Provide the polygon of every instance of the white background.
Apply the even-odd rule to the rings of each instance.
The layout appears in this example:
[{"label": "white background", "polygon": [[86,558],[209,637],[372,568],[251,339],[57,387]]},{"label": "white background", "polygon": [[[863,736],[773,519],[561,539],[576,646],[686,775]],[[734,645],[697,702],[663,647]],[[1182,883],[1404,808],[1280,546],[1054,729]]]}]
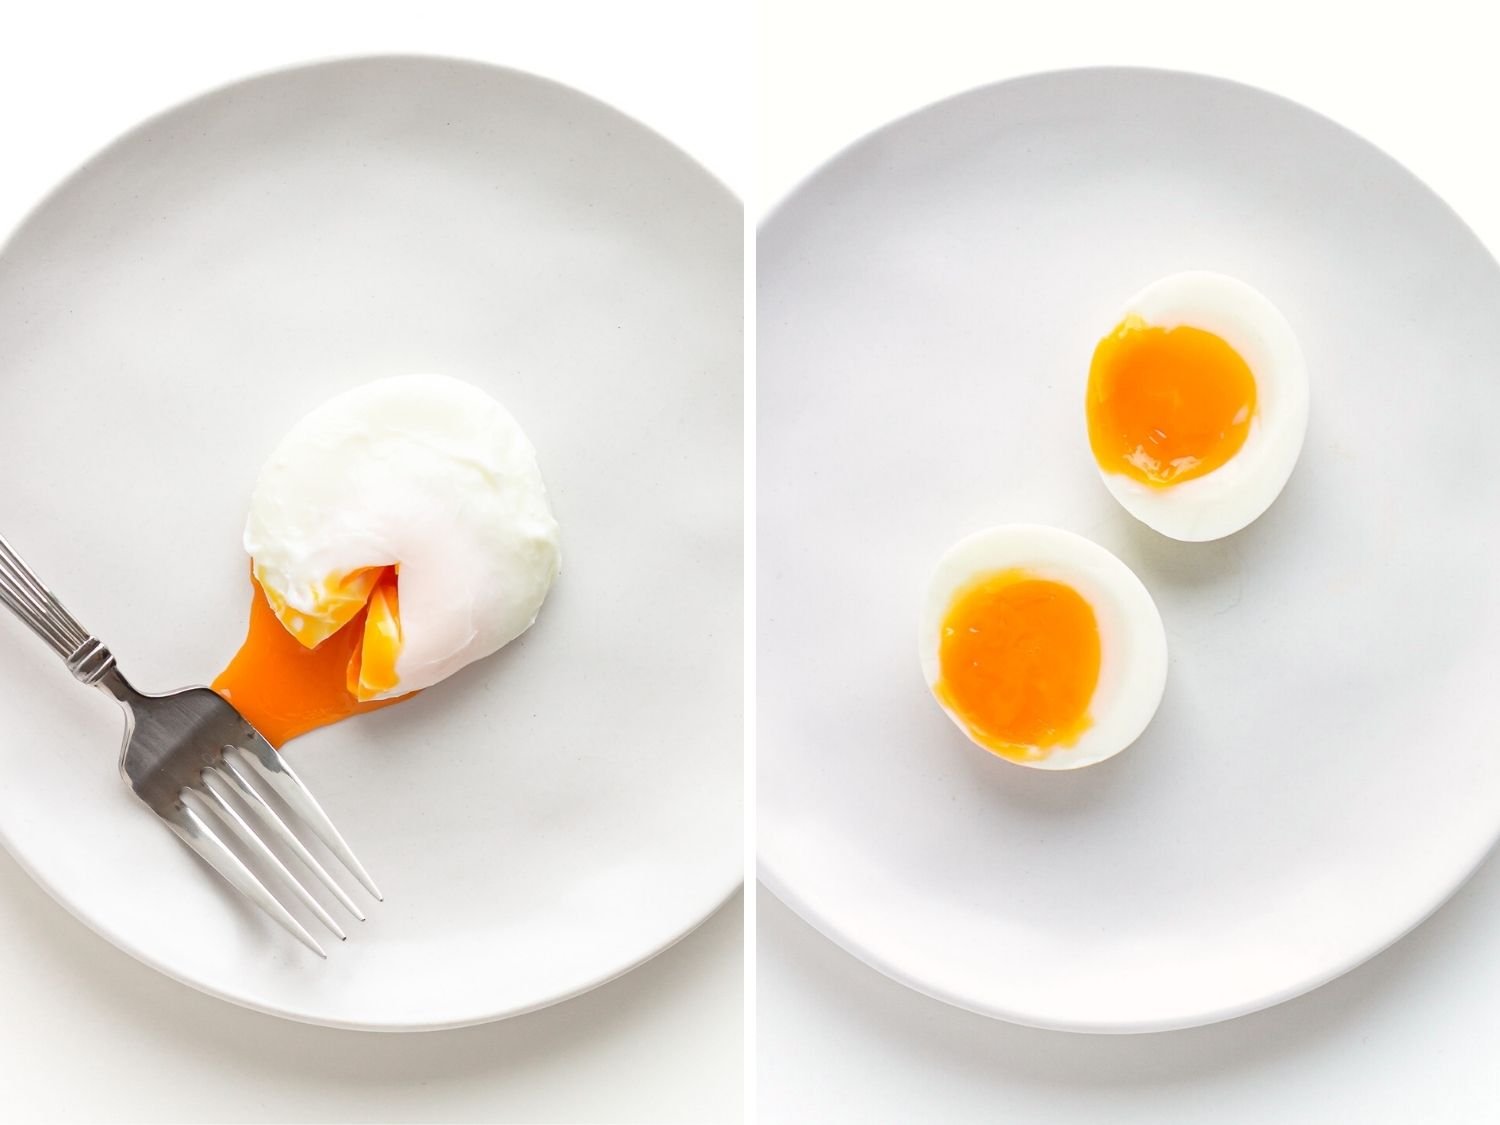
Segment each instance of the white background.
[{"label": "white background", "polygon": [[[1500,869],[1493,861],[1433,919],[1388,953],[1319,991],[1273,1010],[1213,1027],[1153,1036],[1093,1037],[1025,1030],[947,1007],[882,977],[822,938],[764,890],[759,892],[758,1011],[759,1115],[764,1122],[944,1121],[1147,1122],[1492,1122],[1500,1117],[1494,1062],[1500,1049]],[[947,95],[1017,74],[1091,64],[1138,64],[1199,71],[1246,81],[1296,99],[1364,135],[1422,176],[1493,248],[1500,247],[1500,165],[1493,140],[1500,76],[1492,60],[1494,35],[1475,4],[1343,5],[1310,2],[1081,4],[1062,2],[1009,5],[928,0],[860,5],[762,0],[759,209],[772,205],[821,162],[866,132]]]},{"label": "white background", "polygon": [[[398,1036],[338,1032],[290,1024],[211,1000],[146,969],[87,931],[53,903],[0,851],[0,1119],[24,1121],[519,1120],[729,1121],[741,1115],[743,1038],[741,901],[738,897],[693,935],[642,968],[584,997],[532,1015],[464,1031]],[[227,81],[287,64],[355,53],[419,52],[473,57],[549,76],[613,104],[682,146],[739,193],[747,189],[750,165],[748,12],[744,8],[651,0],[643,3],[280,3],[252,4],[137,3],[125,5],[53,3],[6,10],[0,42],[0,230],[12,228],[45,191],[113,137],[143,118]],[[100,768],[111,768],[112,747],[100,746]]]}]

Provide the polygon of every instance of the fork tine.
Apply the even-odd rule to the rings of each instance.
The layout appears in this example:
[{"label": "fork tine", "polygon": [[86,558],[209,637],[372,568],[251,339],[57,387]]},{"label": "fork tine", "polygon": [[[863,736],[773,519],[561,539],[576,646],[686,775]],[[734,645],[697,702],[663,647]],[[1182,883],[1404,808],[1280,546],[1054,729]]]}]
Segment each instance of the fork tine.
[{"label": "fork tine", "polygon": [[236,792],[264,823],[300,860],[357,920],[365,921],[366,917],[353,900],[312,854],[250,780],[249,771],[236,761],[237,747],[226,747],[223,759],[224,775]]},{"label": "fork tine", "polygon": [[202,773],[204,790],[212,800],[215,809],[242,841],[287,884],[295,896],[342,942],[347,936],[325,909],[281,861],[217,788],[224,783],[213,769],[205,769]]},{"label": "fork tine", "polygon": [[375,899],[383,902],[383,896],[347,844],[317,802],[286,761],[270,744],[257,739],[248,746],[238,747],[254,762],[260,766],[264,778],[276,792],[309,826],[322,841],[356,877]]},{"label": "fork tine", "polygon": [[177,805],[162,815],[162,819],[183,841],[239,891],[262,909],[275,921],[321,958],[326,959],[326,954],[305,928],[301,925],[227,846],[203,817],[190,803],[192,794],[184,790]]}]

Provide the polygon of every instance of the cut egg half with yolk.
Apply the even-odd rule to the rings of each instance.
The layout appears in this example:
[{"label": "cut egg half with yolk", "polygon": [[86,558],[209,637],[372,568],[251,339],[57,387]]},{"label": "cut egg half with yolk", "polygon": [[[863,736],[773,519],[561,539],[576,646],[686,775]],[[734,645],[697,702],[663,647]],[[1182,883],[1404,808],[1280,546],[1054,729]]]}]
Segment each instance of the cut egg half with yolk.
[{"label": "cut egg half with yolk", "polygon": [[1309,391],[1304,357],[1290,323],[1266,297],[1241,281],[1213,272],[1183,272],[1159,280],[1130,299],[1112,329],[1095,346],[1085,401],[1090,446],[1106,487],[1131,515],[1164,535],[1183,541],[1207,541],[1233,534],[1258,518],[1280,494],[1300,455],[1307,427]]},{"label": "cut egg half with yolk", "polygon": [[938,705],[969,739],[1000,758],[1038,769],[1065,770],[1091,765],[1115,755],[1136,740],[1154,716],[1165,688],[1168,649],[1162,621],[1150,594],[1131,570],[1108,550],[1076,534],[1052,527],[1016,524],[992,528],[963,538],[942,556],[929,581],[919,623],[919,653],[923,675]]}]

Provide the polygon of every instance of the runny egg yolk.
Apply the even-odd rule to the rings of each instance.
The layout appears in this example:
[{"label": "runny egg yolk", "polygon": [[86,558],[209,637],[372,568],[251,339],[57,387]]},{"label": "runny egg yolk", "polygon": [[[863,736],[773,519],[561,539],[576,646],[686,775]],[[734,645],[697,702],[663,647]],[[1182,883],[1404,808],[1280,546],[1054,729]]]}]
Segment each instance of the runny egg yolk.
[{"label": "runny egg yolk", "polygon": [[947,708],[962,720],[975,741],[998,755],[1018,762],[1045,759],[1056,746],[1070,747],[1091,724],[1089,707],[1099,678],[1101,645],[1097,621],[1091,605],[1070,585],[1037,577],[1018,568],[986,574],[956,594],[942,621],[939,644],[939,678],[933,689]]},{"label": "runny egg yolk", "polygon": [[1132,314],[1099,342],[1092,359],[1087,395],[1088,430],[1094,455],[1103,470],[1123,474],[1152,486],[1163,487],[1209,474],[1233,458],[1245,443],[1257,405],[1256,381],[1247,363],[1225,340],[1210,332],[1185,325],[1167,329],[1150,326]]},{"label": "runny egg yolk", "polygon": [[410,696],[380,699],[373,696],[396,687],[395,663],[402,644],[396,567],[379,567],[358,571],[335,584],[314,615],[301,615],[252,577],[253,594],[247,637],[236,655],[212,685],[274,746],[355,714],[380,709]]}]

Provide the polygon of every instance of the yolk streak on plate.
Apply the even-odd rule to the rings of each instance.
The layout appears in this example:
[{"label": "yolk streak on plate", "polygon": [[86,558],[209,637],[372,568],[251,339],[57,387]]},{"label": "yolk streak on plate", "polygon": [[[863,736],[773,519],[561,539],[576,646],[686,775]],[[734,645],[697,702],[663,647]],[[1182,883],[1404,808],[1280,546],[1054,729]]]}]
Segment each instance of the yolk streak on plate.
[{"label": "yolk streak on plate", "polygon": [[361,585],[370,592],[365,602],[334,629],[310,646],[289,630],[254,576],[247,638],[236,655],[212,684],[273,746],[355,714],[381,709],[415,693],[388,699],[361,699],[395,686],[395,660],[401,646],[395,568],[386,566]]}]

